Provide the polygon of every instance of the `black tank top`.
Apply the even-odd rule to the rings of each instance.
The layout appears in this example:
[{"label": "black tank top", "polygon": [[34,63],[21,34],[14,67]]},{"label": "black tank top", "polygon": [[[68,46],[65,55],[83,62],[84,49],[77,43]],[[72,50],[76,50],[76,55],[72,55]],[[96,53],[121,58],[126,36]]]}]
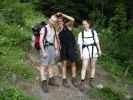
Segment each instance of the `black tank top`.
[{"label": "black tank top", "polygon": [[74,48],[74,47],[76,43],[75,38],[72,32],[73,31],[71,31],[66,27],[68,26],[64,26],[63,30],[60,32],[59,36],[60,42],[62,47],[65,47],[63,46],[70,48]]}]

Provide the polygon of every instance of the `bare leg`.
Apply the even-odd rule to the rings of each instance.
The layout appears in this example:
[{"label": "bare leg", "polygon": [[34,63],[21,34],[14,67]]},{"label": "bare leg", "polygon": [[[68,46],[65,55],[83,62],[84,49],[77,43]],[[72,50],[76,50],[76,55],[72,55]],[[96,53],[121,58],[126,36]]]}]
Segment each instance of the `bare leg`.
[{"label": "bare leg", "polygon": [[85,80],[86,73],[88,65],[88,59],[84,59],[82,62],[82,66],[81,75],[81,80]]},{"label": "bare leg", "polygon": [[62,73],[63,77],[62,75],[63,79],[66,79],[66,74],[67,68],[66,70],[67,65],[67,61],[65,60],[64,59],[62,66]]},{"label": "bare leg", "polygon": [[41,65],[38,70],[39,70],[40,74],[40,79],[41,81],[46,80],[47,80],[46,74],[47,70],[47,66],[45,65]]},{"label": "bare leg", "polygon": [[70,87],[67,81],[67,75],[66,77],[67,68],[66,70],[67,65],[67,61],[65,60],[64,60],[62,66],[62,73],[63,83],[62,83],[64,87],[69,88]]},{"label": "bare leg", "polygon": [[91,67],[90,78],[95,78],[95,74],[96,66],[96,59],[92,59],[91,62]]},{"label": "bare leg", "polygon": [[85,89],[85,79],[88,65],[88,59],[83,59],[82,62],[81,77],[80,87],[80,91],[82,91],[82,93]]},{"label": "bare leg", "polygon": [[51,64],[48,65],[49,78],[49,83],[48,81],[49,85],[54,86],[60,86],[56,83],[55,78],[53,74],[53,65]]},{"label": "bare leg", "polygon": [[72,74],[72,82],[73,86],[78,87],[79,84],[78,83],[76,76],[76,72],[77,68],[76,67],[76,63],[74,61],[72,64],[71,62]]},{"label": "bare leg", "polygon": [[59,74],[62,74],[62,63],[60,61],[58,64]]},{"label": "bare leg", "polygon": [[52,78],[53,76],[53,65],[49,64],[48,67],[49,78]]},{"label": "bare leg", "polygon": [[88,63],[86,75],[87,75],[87,81],[89,79],[91,71],[91,63],[90,59],[88,59]]},{"label": "bare leg", "polygon": [[41,86],[44,92],[47,93],[48,91],[47,79],[46,72],[47,66],[45,65],[41,65],[39,69],[40,75],[41,84],[43,84]]},{"label": "bare leg", "polygon": [[72,71],[72,78],[76,78],[76,63],[74,61],[71,65]]}]

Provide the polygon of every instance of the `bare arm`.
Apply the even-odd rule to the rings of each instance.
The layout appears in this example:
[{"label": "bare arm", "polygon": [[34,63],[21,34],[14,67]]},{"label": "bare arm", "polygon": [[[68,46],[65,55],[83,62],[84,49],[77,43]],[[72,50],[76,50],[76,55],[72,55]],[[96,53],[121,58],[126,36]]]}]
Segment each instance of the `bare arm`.
[{"label": "bare arm", "polygon": [[72,17],[65,14],[62,14],[63,17],[73,22],[76,20]]},{"label": "bare arm", "polygon": [[96,42],[96,44],[98,48],[100,56],[101,54],[101,49],[99,41],[97,44]]},{"label": "bare arm", "polygon": [[99,41],[97,34],[97,32],[95,30],[94,33],[96,43],[98,50],[98,51],[101,56],[101,49]]},{"label": "bare arm", "polygon": [[67,15],[60,12],[59,12],[55,15],[62,17],[63,17],[69,20],[66,24],[68,27],[72,28],[75,20],[73,17]]}]

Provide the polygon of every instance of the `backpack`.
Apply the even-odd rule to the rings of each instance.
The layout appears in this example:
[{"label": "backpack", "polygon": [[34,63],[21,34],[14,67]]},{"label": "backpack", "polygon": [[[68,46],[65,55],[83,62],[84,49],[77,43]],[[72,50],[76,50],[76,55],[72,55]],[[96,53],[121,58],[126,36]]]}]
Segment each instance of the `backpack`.
[{"label": "backpack", "polygon": [[95,45],[99,56],[99,50],[96,43],[94,34],[94,30],[92,29],[91,28],[92,37],[84,37],[84,31],[82,31],[82,40],[83,42],[81,43],[85,43],[84,42],[84,38],[93,38],[94,43],[92,44],[85,45],[83,44],[82,47],[82,48],[87,47],[88,49],[88,46],[92,46],[92,58],[93,56],[93,49]]},{"label": "backpack", "polygon": [[[40,50],[40,31],[42,27],[40,28],[41,27],[37,27],[31,30],[33,30],[33,36],[34,38],[33,43],[33,47],[38,50]],[[47,35],[48,31],[47,33],[47,28],[45,27],[44,26],[45,30],[43,39],[45,39]]]}]

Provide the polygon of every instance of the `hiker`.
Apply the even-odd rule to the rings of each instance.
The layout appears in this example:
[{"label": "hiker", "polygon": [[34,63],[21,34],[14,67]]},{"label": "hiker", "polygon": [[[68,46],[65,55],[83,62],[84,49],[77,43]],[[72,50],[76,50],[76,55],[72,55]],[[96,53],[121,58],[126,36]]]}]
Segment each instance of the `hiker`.
[{"label": "hiker", "polygon": [[[60,54],[62,65],[61,63],[62,67],[61,69],[62,71],[62,79],[63,77],[62,82],[63,86],[68,88],[71,86],[68,84],[67,77],[66,73],[67,71],[67,67],[68,63],[70,63],[72,70],[72,83],[76,88],[78,85],[78,83],[76,77],[76,65],[75,50],[74,51],[75,45],[76,43],[75,38],[72,32],[72,30],[75,18],[74,20],[74,18],[60,12],[56,14],[58,17],[58,24],[60,28],[59,37],[61,47]],[[65,24],[64,19],[68,20]]]},{"label": "hiker", "polygon": [[81,81],[80,85],[81,89],[80,87],[81,90],[84,89],[85,83],[85,79],[86,73],[88,66],[89,65],[90,65],[89,70],[90,74],[89,81],[90,86],[94,87],[93,86],[93,82],[95,77],[95,73],[96,63],[98,56],[102,55],[101,54],[101,51],[99,41],[97,34],[97,33],[93,28],[92,30],[92,25],[90,21],[84,20],[82,20],[83,29],[84,30],[80,32],[78,36],[78,42],[80,50],[80,55],[82,62],[81,77]]},{"label": "hiker", "polygon": [[[32,57],[30,53],[29,55],[30,56],[28,56],[30,60],[32,63],[33,64],[37,66],[38,67],[36,67],[39,72],[40,64],[39,65],[40,54],[40,32],[41,28],[45,27],[46,23],[44,21],[40,21],[42,22],[38,23],[32,27],[32,39],[31,43],[32,49],[31,48]],[[33,52],[35,53],[32,53]]]},{"label": "hiker", "polygon": [[[53,74],[53,66],[55,58],[55,56],[58,51],[57,52],[55,41],[54,43],[55,39],[56,31],[54,27],[56,26],[57,20],[56,16],[54,15],[53,15],[49,18],[48,23],[45,27],[44,26],[41,30],[40,33],[40,41],[41,53],[41,57],[40,64],[41,62],[40,69],[40,73],[42,88],[45,93],[49,92],[48,91],[48,85],[55,86],[60,86],[56,83],[55,78]],[[49,79],[48,80],[47,75],[46,73],[48,72]]]}]

